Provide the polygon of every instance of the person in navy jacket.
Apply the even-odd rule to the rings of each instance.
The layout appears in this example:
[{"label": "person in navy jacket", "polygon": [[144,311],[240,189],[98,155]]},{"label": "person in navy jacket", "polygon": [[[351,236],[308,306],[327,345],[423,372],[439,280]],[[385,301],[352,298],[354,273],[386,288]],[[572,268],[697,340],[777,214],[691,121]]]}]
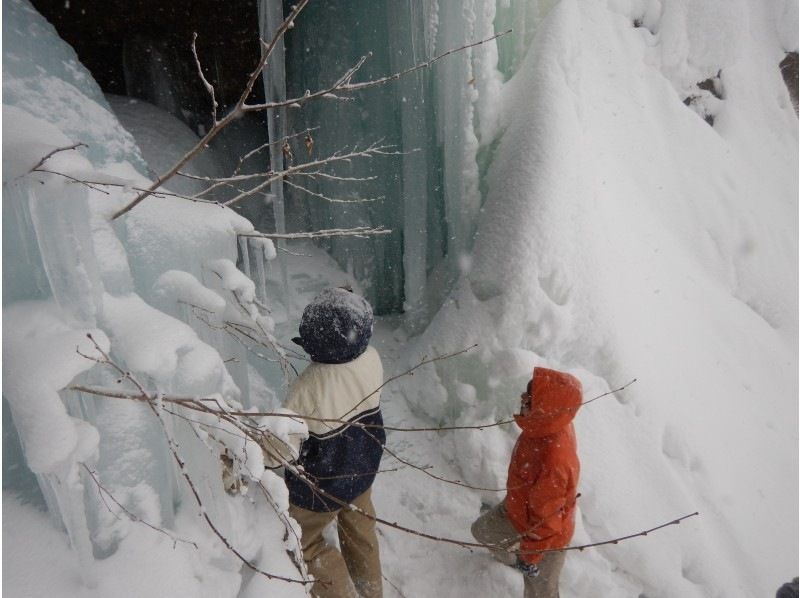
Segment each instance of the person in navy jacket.
[{"label": "person in navy jacket", "polygon": [[[304,310],[300,326],[300,336],[294,339],[309,355],[312,361],[291,386],[285,407],[301,415],[316,418],[307,420],[309,436],[301,445],[297,474],[287,468],[285,478],[289,491],[290,514],[301,526],[303,555],[309,571],[317,580],[312,589],[312,595],[322,598],[380,598],[382,594],[382,577],[371,490],[380,462],[385,441],[380,403],[380,388],[383,383],[383,367],[377,351],[369,345],[373,323],[372,309],[365,299],[344,288],[330,288],[322,291]],[[332,520],[336,520],[341,551],[325,542],[322,532]]]}]

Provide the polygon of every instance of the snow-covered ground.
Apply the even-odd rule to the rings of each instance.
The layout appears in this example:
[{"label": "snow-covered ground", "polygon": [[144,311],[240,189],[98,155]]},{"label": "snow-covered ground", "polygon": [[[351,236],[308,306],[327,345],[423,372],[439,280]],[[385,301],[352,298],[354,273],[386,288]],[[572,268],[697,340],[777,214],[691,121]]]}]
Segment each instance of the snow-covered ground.
[{"label": "snow-covered ground", "polygon": [[[473,250],[458,257],[462,276],[424,332],[410,339],[399,316],[378,320],[374,342],[391,377],[430,357],[476,348],[393,381],[382,394],[386,424],[395,427],[471,426],[509,419],[534,365],[565,369],[581,379],[588,399],[637,379],[629,388],[586,406],[575,419],[582,467],[576,545],[630,535],[698,510],[699,516],[643,537],[570,554],[562,579],[564,597],[765,597],[798,573],[798,122],[777,66],[787,51],[797,51],[796,1],[565,0],[543,3],[532,44],[509,82],[473,93],[490,166],[480,182],[485,195]],[[300,586],[255,577],[215,539],[175,472],[148,411],[56,395],[77,374],[84,383],[113,384],[113,376],[88,373],[71,349],[92,329],[97,342],[161,392],[209,394],[272,409],[286,389],[251,364],[240,346],[198,322],[184,306],[190,299],[213,315],[230,317],[231,293],[246,304],[245,315],[281,340],[293,337],[302,307],[321,287],[355,282],[318,249],[300,243],[281,256],[290,287],[269,317],[256,315],[256,294],[282,294],[278,267],[254,284],[235,270],[236,234],[250,229],[249,223],[226,209],[163,198],[147,200],[114,226],[107,219],[133,185],[145,185],[143,140],[124,131],[75,57],[23,0],[4,0],[4,102],[4,389],[32,471],[40,475],[51,507],[58,505],[70,539],[14,487],[3,495],[3,590],[10,596],[299,596]],[[373,497],[380,517],[431,535],[465,541],[482,504],[500,501],[516,427],[392,433]],[[520,596],[522,578],[484,553],[381,526],[380,535],[387,596]],[[279,479],[265,475],[274,503],[256,493],[230,498],[221,490],[219,462],[211,448],[176,423],[177,433],[208,508],[240,552],[271,573],[294,576],[280,517],[287,500]],[[130,510],[162,531],[111,516],[91,491],[83,463],[90,463]],[[58,175],[25,174],[46,152],[79,141],[90,143],[88,150],[55,154],[47,168],[123,187],[110,194],[71,184]],[[167,161],[176,148],[158,147]],[[475,164],[465,178],[478,180]]]}]

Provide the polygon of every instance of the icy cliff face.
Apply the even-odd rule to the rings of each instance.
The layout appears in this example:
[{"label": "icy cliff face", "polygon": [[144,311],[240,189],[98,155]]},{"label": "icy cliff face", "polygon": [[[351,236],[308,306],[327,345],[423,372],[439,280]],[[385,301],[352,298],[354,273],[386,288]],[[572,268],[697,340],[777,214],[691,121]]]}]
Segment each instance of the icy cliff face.
[{"label": "icy cliff face", "polygon": [[[4,438],[17,436],[25,460],[12,465],[34,472],[53,520],[66,528],[86,585],[104,588],[107,583],[93,557],[123,558],[127,548],[177,552],[176,566],[196,570],[192,595],[231,596],[243,589],[238,560],[207,527],[198,526],[198,513],[209,513],[223,534],[235,535],[246,558],[268,564],[272,572],[299,575],[286,552],[263,549],[275,541],[280,547],[285,530],[279,518],[288,505],[280,479],[263,468],[259,446],[201,418],[192,420],[155,415],[142,405],[102,398],[68,388],[74,383],[132,389],[122,374],[101,363],[106,353],[149,391],[217,397],[218,402],[240,408],[250,406],[245,349],[221,331],[223,323],[232,319],[269,330],[273,324],[257,312],[254,283],[236,269],[238,233],[253,230],[249,222],[221,206],[162,195],[150,196],[127,217],[114,223],[108,218],[150,182],[142,175],[148,169],[135,140],[121,125],[89,75],[50,26],[25,1],[4,1],[3,215],[4,235],[4,296],[3,391],[12,416],[4,419]],[[231,497],[223,491],[219,455],[224,449],[250,467],[237,473],[266,488],[263,495]],[[157,148],[147,145],[144,156],[172,162],[186,149],[162,141]],[[268,240],[252,243],[259,265],[275,255]],[[187,464],[179,469],[166,441],[170,436]],[[195,489],[202,508],[182,478],[185,473],[202,482]],[[251,583],[267,592],[269,583],[264,577]],[[265,531],[247,536],[255,521]],[[152,127],[167,117],[150,114]],[[228,370],[219,351],[236,364]],[[151,526],[143,536],[137,519]],[[142,585],[127,589],[141,595]],[[158,418],[169,420],[165,432]],[[177,193],[192,193],[185,185]]]}]

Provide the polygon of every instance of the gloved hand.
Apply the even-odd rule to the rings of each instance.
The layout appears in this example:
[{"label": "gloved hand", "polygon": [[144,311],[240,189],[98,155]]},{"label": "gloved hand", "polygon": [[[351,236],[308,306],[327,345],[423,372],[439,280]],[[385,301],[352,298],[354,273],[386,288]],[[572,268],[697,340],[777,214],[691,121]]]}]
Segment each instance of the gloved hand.
[{"label": "gloved hand", "polygon": [[522,572],[524,576],[531,577],[537,577],[540,571],[537,565],[525,562],[519,557],[517,557],[515,568]]}]

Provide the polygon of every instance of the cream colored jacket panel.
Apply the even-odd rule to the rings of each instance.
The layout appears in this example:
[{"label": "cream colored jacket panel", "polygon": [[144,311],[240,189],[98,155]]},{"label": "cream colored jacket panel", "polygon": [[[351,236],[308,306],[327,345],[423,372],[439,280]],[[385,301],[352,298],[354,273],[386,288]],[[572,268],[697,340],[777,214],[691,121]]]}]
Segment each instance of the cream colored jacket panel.
[{"label": "cream colored jacket panel", "polygon": [[[343,420],[349,421],[354,420],[364,413],[373,411],[378,408],[380,399],[380,387],[383,383],[383,369],[379,353],[372,347],[368,347],[364,353],[351,362],[340,364],[311,363],[291,386],[285,407],[301,415],[324,419]],[[335,421],[326,422],[307,420],[309,432],[316,436],[327,436],[347,427],[343,423]]]}]

